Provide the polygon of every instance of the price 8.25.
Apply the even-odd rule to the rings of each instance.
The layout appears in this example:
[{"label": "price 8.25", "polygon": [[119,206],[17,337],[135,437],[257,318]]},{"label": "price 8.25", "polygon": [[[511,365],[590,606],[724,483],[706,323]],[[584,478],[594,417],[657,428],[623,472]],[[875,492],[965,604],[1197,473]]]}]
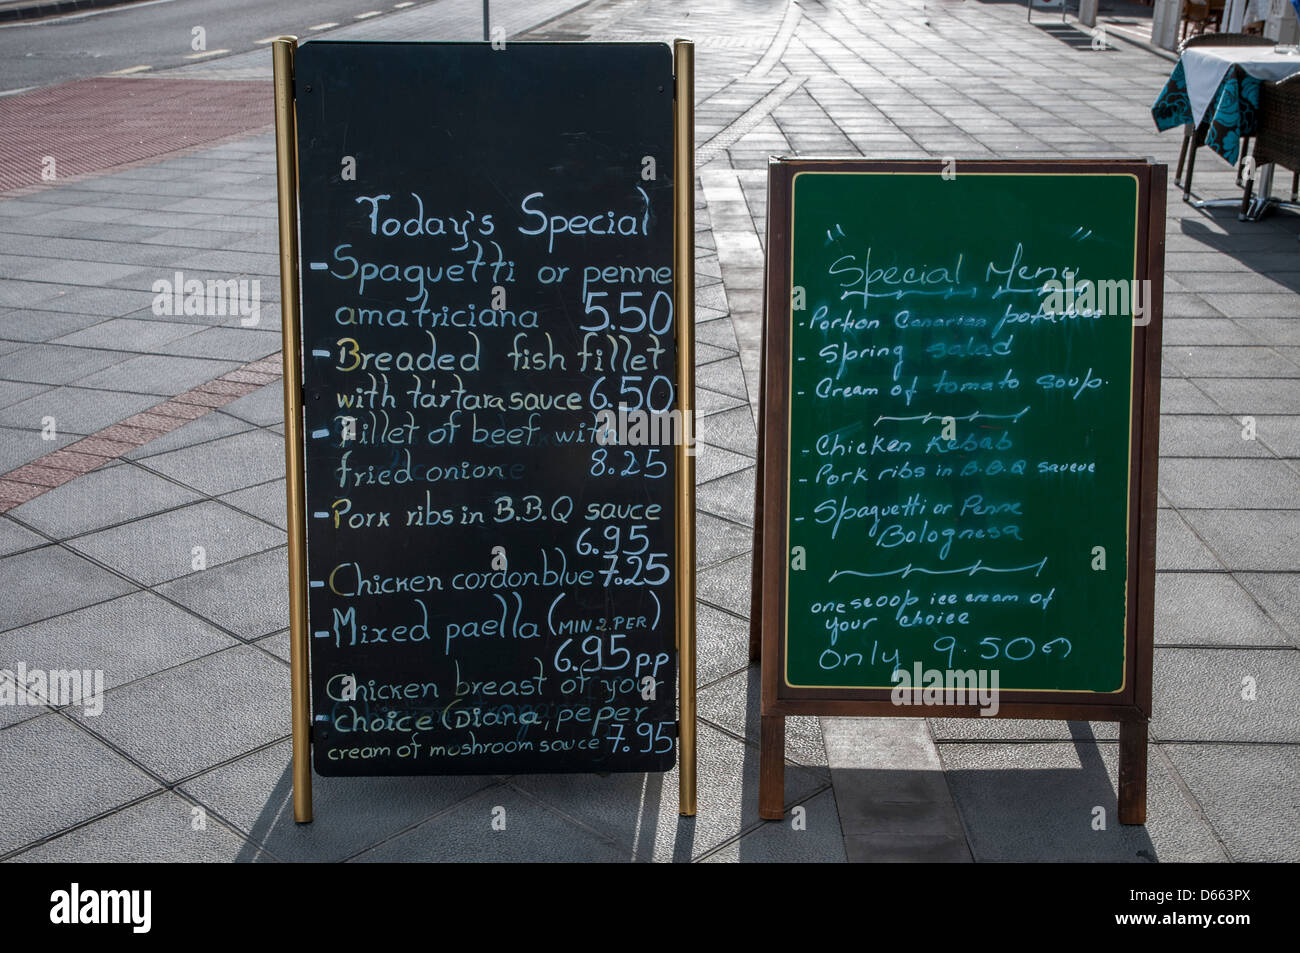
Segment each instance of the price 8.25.
[{"label": "price 8.25", "polygon": [[667,463],[662,458],[662,448],[649,448],[644,451],[644,460],[639,456],[637,451],[625,448],[609,448],[601,447],[592,452],[590,474],[594,476],[613,476],[624,477],[639,476],[649,479],[658,479],[664,477],[668,471]]}]

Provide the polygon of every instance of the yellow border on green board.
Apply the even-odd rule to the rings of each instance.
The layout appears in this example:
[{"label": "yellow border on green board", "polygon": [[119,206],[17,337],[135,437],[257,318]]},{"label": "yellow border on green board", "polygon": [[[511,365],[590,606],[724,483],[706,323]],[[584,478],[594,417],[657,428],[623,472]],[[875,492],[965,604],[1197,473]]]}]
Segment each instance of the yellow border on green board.
[{"label": "yellow border on green board", "polygon": [[[1133,455],[1133,368],[1136,356],[1135,335],[1130,333],[1128,432],[1126,444],[1127,471],[1126,476],[1124,611],[1121,670],[1121,685],[1112,691],[1104,692],[1089,689],[1033,688],[1016,688],[999,685],[999,692],[1044,693],[1090,695],[1115,695],[1123,692],[1127,685],[1127,655],[1130,620],[1129,578],[1131,573],[1131,538]],[[789,682],[790,598],[790,568],[791,506],[790,499],[793,395],[787,400],[786,435],[786,486],[785,515],[786,565],[784,599],[784,616],[782,681],[787,687],[804,689],[891,690],[897,687],[896,683],[885,685],[808,685]],[[1022,177],[1035,176],[1080,177],[1112,179],[1126,177],[1132,180],[1134,188],[1133,250],[1132,281],[1137,281],[1141,214],[1141,197],[1138,176],[1132,173],[1026,171],[1022,172],[965,172],[964,176]],[[791,284],[794,278],[795,225],[797,181],[800,176],[843,175],[868,176],[936,176],[941,172],[816,170],[799,170],[792,176],[789,196],[790,208],[789,274]],[[789,289],[784,290],[790,329],[786,361],[792,383],[794,368],[794,318]]]}]

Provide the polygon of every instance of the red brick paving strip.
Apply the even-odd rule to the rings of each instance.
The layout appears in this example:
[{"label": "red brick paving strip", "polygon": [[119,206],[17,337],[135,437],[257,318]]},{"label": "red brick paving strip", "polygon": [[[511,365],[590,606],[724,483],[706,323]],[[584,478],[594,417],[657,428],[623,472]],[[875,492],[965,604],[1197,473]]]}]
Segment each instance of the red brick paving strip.
[{"label": "red brick paving strip", "polygon": [[[31,186],[56,185],[63,180],[169,154],[261,128],[273,121],[273,100],[270,82],[252,81],[144,78],[95,78],[0,98],[0,193]],[[41,175],[45,156],[55,157],[57,180],[44,184]]]},{"label": "red brick paving strip", "polygon": [[230,372],[0,476],[0,513],[6,512],[154,440],[213,410],[224,406],[280,379],[282,372],[281,355],[277,353]]}]

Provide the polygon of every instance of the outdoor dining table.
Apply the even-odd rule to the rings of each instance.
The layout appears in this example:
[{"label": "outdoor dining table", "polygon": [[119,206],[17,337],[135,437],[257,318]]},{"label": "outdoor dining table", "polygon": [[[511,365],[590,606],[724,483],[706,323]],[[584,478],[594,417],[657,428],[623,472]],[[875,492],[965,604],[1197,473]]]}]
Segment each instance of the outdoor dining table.
[{"label": "outdoor dining table", "polygon": [[[1300,71],[1300,55],[1293,48],[1280,52],[1277,48],[1203,45],[1190,48],[1183,53],[1151,109],[1157,129],[1161,131],[1192,124],[1199,129],[1205,125],[1205,144],[1233,166],[1239,161],[1242,138],[1251,136],[1255,130],[1261,82],[1281,80]],[[1267,203],[1272,170],[1271,165],[1260,174],[1260,198],[1245,217],[1254,219]],[[1194,203],[1197,207],[1230,206],[1240,203],[1236,200]]]}]

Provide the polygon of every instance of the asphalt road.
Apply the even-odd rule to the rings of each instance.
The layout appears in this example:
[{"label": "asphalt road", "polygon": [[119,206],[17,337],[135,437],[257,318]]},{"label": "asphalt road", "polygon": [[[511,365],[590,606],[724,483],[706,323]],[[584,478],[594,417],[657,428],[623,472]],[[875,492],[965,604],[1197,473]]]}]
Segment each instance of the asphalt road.
[{"label": "asphalt road", "polygon": [[[28,23],[0,25],[0,94],[147,66],[154,71],[264,48],[257,41],[288,33],[306,37],[328,24],[342,26],[372,14],[382,17],[395,13],[398,0],[312,0],[303,3],[280,0],[154,0],[117,8]],[[203,28],[206,50],[194,50],[194,28]],[[402,5],[402,9],[439,2],[435,0],[420,0]]]}]

